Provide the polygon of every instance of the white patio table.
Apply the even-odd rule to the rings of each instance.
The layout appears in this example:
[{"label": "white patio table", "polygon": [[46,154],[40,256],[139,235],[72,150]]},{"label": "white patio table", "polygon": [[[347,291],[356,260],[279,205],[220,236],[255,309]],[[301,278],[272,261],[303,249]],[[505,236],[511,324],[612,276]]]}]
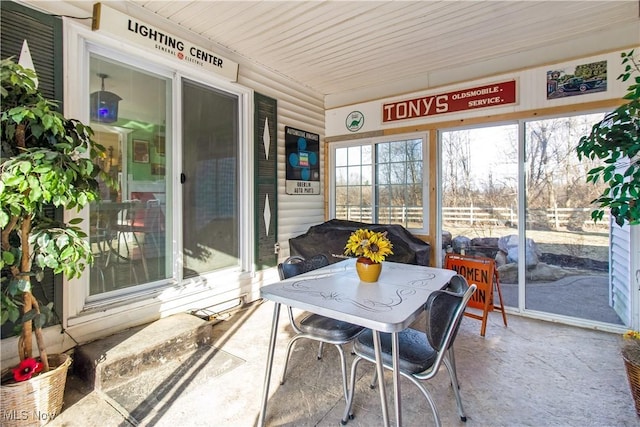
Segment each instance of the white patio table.
[{"label": "white patio table", "polygon": [[257,425],[264,426],[281,303],[282,304],[340,320],[364,326],[373,330],[377,375],[384,422],[385,427],[389,425],[382,361],[380,354],[380,332],[392,333],[392,345],[394,376],[393,380],[396,423],[401,426],[401,405],[398,363],[398,333],[410,326],[421,312],[431,292],[444,288],[455,272],[451,270],[384,261],[380,279],[375,283],[366,283],[360,281],[355,270],[355,259],[351,258],[325,267],[262,287],[261,297],[275,302],[265,376],[261,409]]}]

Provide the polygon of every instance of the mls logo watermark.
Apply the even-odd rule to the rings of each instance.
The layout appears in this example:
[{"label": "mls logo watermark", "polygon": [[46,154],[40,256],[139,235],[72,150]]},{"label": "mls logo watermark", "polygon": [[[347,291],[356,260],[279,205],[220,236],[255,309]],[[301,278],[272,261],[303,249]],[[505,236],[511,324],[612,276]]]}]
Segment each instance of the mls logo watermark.
[{"label": "mls logo watermark", "polygon": [[25,421],[32,420],[45,421],[52,420],[58,415],[54,412],[50,413],[38,410],[8,410],[0,409],[0,426],[3,422],[18,421]]}]

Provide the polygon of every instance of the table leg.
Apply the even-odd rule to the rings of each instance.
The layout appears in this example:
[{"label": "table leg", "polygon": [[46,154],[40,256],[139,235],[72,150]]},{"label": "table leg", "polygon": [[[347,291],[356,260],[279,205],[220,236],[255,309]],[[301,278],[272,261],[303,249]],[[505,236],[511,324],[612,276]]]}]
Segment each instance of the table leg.
[{"label": "table leg", "polygon": [[399,333],[395,332],[392,335],[392,348],[393,370],[394,396],[395,409],[396,423],[397,427],[401,427],[402,423],[401,414],[401,396],[400,385],[399,356],[398,351],[399,347],[398,334]]},{"label": "table leg", "polygon": [[275,303],[269,347],[267,361],[263,390],[262,403],[258,421],[258,426],[264,426],[266,413],[267,401],[268,401],[269,387],[272,370],[273,359],[277,334],[279,315],[281,304],[279,303]]},{"label": "table leg", "polygon": [[389,421],[386,398],[386,394],[384,382],[384,369],[381,355],[380,332],[374,329],[373,334],[373,340],[376,362],[376,366],[378,379],[378,383],[382,409],[384,425],[385,427],[389,427]]}]

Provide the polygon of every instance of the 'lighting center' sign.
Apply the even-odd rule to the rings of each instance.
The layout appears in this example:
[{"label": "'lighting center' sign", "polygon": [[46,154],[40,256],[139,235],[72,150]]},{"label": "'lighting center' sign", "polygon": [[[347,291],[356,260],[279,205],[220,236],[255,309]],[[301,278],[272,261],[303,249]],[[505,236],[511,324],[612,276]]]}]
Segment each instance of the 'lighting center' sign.
[{"label": "'lighting center' sign", "polygon": [[503,82],[435,95],[390,103],[383,104],[383,122],[388,122],[436,115],[501,105],[516,103],[516,87],[515,80]]},{"label": "'lighting center' sign", "polygon": [[165,32],[145,23],[136,20],[122,13],[96,2],[93,11],[92,31],[103,30],[145,48],[150,49],[201,69],[213,72],[232,82],[237,82],[238,64],[217,54],[192,44],[176,36]]}]

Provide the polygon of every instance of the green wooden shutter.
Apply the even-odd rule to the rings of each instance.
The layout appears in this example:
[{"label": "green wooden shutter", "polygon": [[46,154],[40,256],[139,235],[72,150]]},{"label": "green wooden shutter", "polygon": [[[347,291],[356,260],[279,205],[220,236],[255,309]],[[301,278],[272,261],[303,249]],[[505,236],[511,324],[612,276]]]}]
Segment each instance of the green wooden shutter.
[{"label": "green wooden shutter", "polygon": [[[18,62],[25,38],[28,44],[34,66],[38,79],[38,87],[46,98],[58,101],[59,110],[62,111],[63,77],[62,18],[44,14],[10,1],[0,1],[0,54],[3,59],[11,57]],[[61,314],[62,306],[62,275],[54,276],[51,270],[45,268],[45,274],[40,286],[34,286],[33,291],[36,298],[43,303],[54,302],[54,310]],[[62,209],[55,209],[52,205],[46,208],[48,217],[62,219]],[[13,335],[12,325],[8,323],[2,327],[2,338]]]},{"label": "green wooden shutter", "polygon": [[254,171],[255,181],[255,200],[256,204],[255,225],[256,242],[255,247],[255,264],[257,270],[275,266],[277,262],[277,255],[274,250],[277,239],[277,100],[255,93],[254,98],[254,126],[255,130],[254,139],[254,149],[255,167]]},{"label": "green wooden shutter", "polygon": [[59,101],[59,108],[62,112],[63,76],[62,69],[63,59],[62,36],[62,20],[58,17],[44,14],[10,1],[0,1],[0,37],[1,55],[3,59],[13,56],[15,61],[17,62],[21,52],[23,41],[27,41],[39,81],[39,88],[45,97]]}]

